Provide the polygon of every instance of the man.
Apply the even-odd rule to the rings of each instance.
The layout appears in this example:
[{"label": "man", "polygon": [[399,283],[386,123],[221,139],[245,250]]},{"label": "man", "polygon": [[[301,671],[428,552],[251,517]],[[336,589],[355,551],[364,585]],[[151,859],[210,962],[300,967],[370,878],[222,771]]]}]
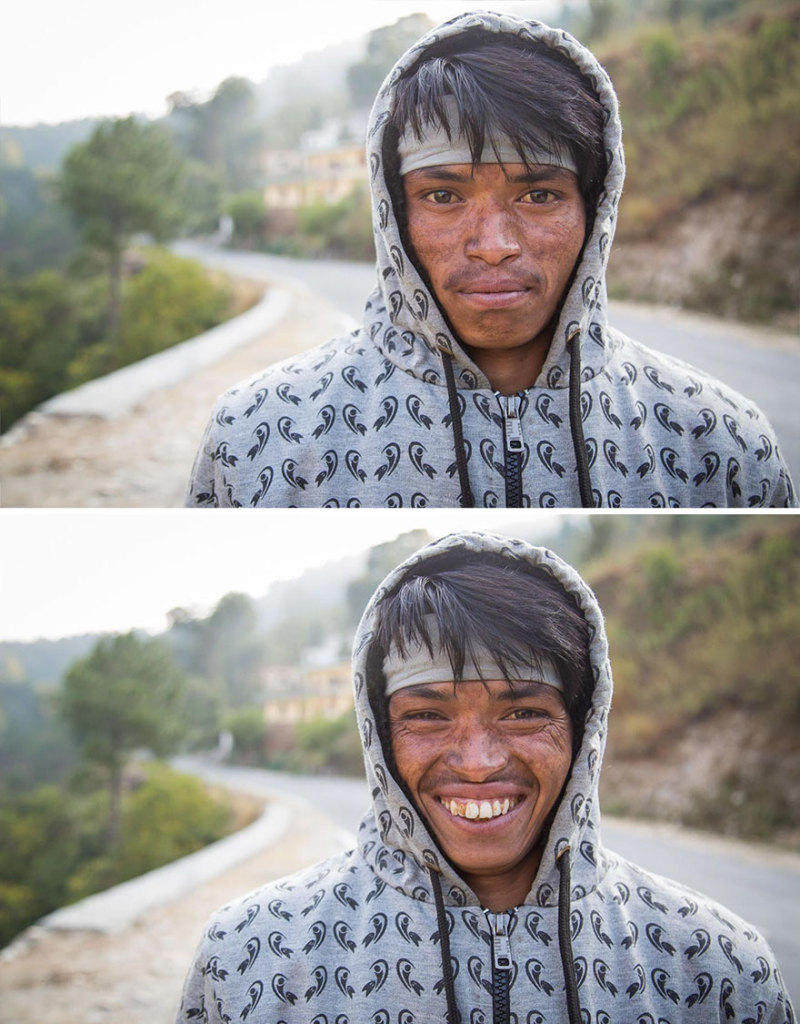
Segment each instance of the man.
[{"label": "man", "polygon": [[597,787],[611,696],[611,679],[602,615],[589,588],[569,566],[545,549],[490,535],[454,534],[424,548],[385,578],[364,614],[354,646],[356,706],[373,806],[360,825],[358,848],[258,890],[213,915],[187,981],[177,1023],[246,1021],[250,1024],[428,1024],[435,1021],[506,1024],[634,1024],[746,1021],[788,1024],[795,1019],[771,951],[759,935],[732,913],[679,884],[653,876],[602,847]]},{"label": "man", "polygon": [[606,324],[605,274],[623,181],[621,130],[613,86],[590,52],[564,32],[506,16],[468,13],[434,30],[399,60],[376,99],[367,135],[379,285],[368,299],[362,329],[259,374],[221,397],[200,446],[186,501],[191,506],[300,506],[759,507],[794,504],[792,487],[771,428],[754,405],[703,373],[625,338]]}]

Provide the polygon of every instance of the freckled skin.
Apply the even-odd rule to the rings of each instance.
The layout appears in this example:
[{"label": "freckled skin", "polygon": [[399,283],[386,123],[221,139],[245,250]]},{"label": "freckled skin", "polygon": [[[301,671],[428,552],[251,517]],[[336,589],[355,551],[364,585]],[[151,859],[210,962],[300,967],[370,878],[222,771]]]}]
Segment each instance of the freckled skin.
[{"label": "freckled skin", "polygon": [[586,229],[585,205],[574,173],[560,168],[540,166],[530,175],[523,165],[480,164],[473,168],[465,164],[415,170],[403,177],[410,241],[438,300],[463,346],[496,388],[507,395],[532,385],[542,368],[552,337],[555,317],[581,251]]},{"label": "freckled skin", "polygon": [[[572,724],[560,692],[545,684],[518,684],[517,694],[510,693],[505,680],[481,682],[435,683],[401,689],[390,697],[389,710],[391,741],[397,769],[443,852],[489,910],[500,911],[524,902],[538,868],[547,820],[560,795],[572,763]],[[483,822],[453,816],[442,803],[442,798],[474,801],[514,798],[519,802],[508,814]]]}]

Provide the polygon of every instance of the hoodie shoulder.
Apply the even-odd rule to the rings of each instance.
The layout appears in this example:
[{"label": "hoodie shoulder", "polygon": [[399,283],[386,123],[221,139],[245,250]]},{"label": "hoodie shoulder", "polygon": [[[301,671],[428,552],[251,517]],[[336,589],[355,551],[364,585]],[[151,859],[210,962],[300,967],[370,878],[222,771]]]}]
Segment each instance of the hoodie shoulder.
[{"label": "hoodie shoulder", "polygon": [[791,1003],[775,957],[767,941],[755,927],[719,903],[678,882],[650,872],[610,853],[614,865],[606,880],[606,911],[625,919],[623,944],[639,967],[628,995],[633,1000],[637,984],[652,985],[666,1000],[692,1008],[708,1005],[711,1019],[726,1019],[790,1023],[794,1020]]},{"label": "hoodie shoulder", "polygon": [[655,448],[674,453],[674,466],[678,466],[678,456],[697,469],[690,481],[700,491],[715,479],[724,478],[728,507],[796,507],[797,500],[789,473],[772,426],[756,404],[706,372],[682,360],[650,348],[616,330],[608,330],[609,346],[613,354],[603,370],[622,392],[626,390],[635,414],[631,426],[649,437]]},{"label": "hoodie shoulder", "polygon": [[[272,365],[228,389],[216,400],[195,459],[185,503],[189,507],[256,507],[263,504],[290,507],[301,504],[310,481],[302,473],[324,471],[316,459],[339,434],[340,423],[350,404],[357,410],[362,396],[374,387],[385,367],[381,355],[359,329]],[[353,429],[358,429],[358,419],[353,412]],[[312,453],[316,465],[310,466]]]},{"label": "hoodie shoulder", "polygon": [[[344,853],[267,884],[221,907],[208,919],[192,965],[186,979],[176,1024],[200,1020],[215,1024],[227,1024],[232,1020],[246,1020],[260,1003],[262,1015],[269,1008],[289,1007],[305,995],[306,1002],[315,995],[320,985],[318,952],[328,929],[317,909],[327,892],[352,877],[353,853]],[[266,1019],[256,1014],[255,1019]]]}]

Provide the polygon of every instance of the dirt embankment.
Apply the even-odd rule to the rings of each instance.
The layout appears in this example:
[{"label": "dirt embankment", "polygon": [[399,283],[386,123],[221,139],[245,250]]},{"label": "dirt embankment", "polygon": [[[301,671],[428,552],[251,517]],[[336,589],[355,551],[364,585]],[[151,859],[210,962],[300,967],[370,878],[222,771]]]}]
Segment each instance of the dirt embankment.
[{"label": "dirt embankment", "polygon": [[615,298],[680,307],[735,321],[765,323],[778,330],[800,335],[800,236],[783,218],[779,223],[775,211],[751,195],[731,191],[691,205],[654,228],[644,237],[625,234],[622,223],[612,250],[609,273],[609,293]]},{"label": "dirt embankment", "polygon": [[152,394],[131,412],[109,420],[82,416],[29,418],[25,435],[0,448],[0,503],[4,507],[182,507],[190,470],[215,398],[227,388],[273,363],[324,342],[341,331],[341,315],[306,289],[295,294],[288,312],[275,328],[178,384]]},{"label": "dirt embankment", "polygon": [[160,907],[137,922],[109,936],[91,932],[56,932],[33,928],[26,933],[26,941],[9,948],[11,952],[0,959],[0,1024],[172,1024],[177,1013],[183,981],[209,915],[228,900],[341,851],[337,829],[330,819],[310,809],[293,812],[288,830],[275,845],[206,883],[178,901]]}]

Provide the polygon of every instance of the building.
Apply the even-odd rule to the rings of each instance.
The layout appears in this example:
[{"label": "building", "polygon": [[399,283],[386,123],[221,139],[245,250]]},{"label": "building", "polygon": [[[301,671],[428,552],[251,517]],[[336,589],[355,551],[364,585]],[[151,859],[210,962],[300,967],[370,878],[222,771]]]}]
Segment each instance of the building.
[{"label": "building", "polygon": [[364,141],[366,117],[362,112],[345,120],[330,121],[324,128],[304,133],[298,151],[272,150],[263,152],[260,162],[265,181],[263,193],[266,208],[273,210],[290,210],[315,203],[333,204],[348,196],[358,187],[365,186],[367,181],[366,152]]},{"label": "building", "polygon": [[317,718],[334,719],[353,709],[354,701],[350,660],[342,661],[329,656],[322,658],[323,651],[311,652],[304,666],[270,667],[261,675],[265,690],[264,719],[268,725],[292,725]]}]

